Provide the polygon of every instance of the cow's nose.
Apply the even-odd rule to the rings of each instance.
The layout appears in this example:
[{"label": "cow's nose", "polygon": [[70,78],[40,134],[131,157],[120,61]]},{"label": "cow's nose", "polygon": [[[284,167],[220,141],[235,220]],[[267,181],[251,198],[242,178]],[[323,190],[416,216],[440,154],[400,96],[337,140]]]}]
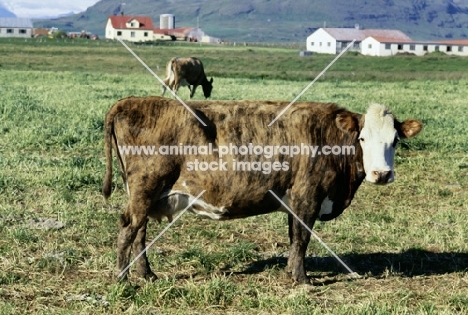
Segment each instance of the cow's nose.
[{"label": "cow's nose", "polygon": [[380,184],[387,184],[389,181],[391,177],[392,173],[391,171],[375,171],[373,172],[375,179],[375,183]]}]

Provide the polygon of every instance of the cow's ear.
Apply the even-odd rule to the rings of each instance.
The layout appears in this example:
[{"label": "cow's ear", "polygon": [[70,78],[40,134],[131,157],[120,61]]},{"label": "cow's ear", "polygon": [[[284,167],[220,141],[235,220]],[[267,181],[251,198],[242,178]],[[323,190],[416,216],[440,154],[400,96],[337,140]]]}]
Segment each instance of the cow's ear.
[{"label": "cow's ear", "polygon": [[399,137],[403,139],[404,138],[410,138],[415,136],[422,130],[423,126],[422,122],[418,120],[409,119],[401,123],[395,120],[395,127],[397,130]]},{"label": "cow's ear", "polygon": [[213,83],[213,78],[211,78],[209,82],[212,83]]},{"label": "cow's ear", "polygon": [[359,118],[356,114],[349,112],[344,112],[338,114],[335,120],[337,127],[343,131],[348,132],[358,132],[359,130]]}]

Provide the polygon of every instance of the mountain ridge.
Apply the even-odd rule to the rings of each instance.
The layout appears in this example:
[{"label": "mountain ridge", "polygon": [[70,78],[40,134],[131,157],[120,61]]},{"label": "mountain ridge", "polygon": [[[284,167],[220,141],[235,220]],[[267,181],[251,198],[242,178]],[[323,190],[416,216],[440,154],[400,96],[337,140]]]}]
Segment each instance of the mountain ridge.
[{"label": "mountain ridge", "polygon": [[50,20],[34,20],[34,25],[40,27],[55,27],[67,31],[84,29],[103,36],[107,19],[110,15],[122,14],[129,15],[144,15],[151,16],[155,25],[159,25],[159,15],[167,13],[174,14],[176,19],[176,27],[199,25],[207,34],[230,41],[267,42],[301,42],[316,29],[320,27],[353,27],[357,25],[363,28],[399,29],[415,40],[468,38],[468,1],[462,0],[336,0],[332,1],[312,0],[239,0],[234,2],[229,0],[185,0],[183,5],[173,0],[127,0],[124,5],[120,0],[102,0],[83,12],[69,16]]},{"label": "mountain ridge", "polygon": [[16,17],[16,15],[12,12],[8,10],[5,6],[0,3],[0,17]]}]

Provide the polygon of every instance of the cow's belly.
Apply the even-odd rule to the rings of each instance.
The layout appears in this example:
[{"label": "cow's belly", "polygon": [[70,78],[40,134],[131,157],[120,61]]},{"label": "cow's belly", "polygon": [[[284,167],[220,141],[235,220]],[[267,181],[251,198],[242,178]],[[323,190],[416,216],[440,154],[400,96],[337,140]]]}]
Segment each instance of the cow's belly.
[{"label": "cow's belly", "polygon": [[171,189],[170,191],[163,193],[150,213],[150,217],[153,217],[157,218],[161,216],[165,216],[169,217],[187,208],[190,211],[201,216],[216,220],[221,220],[227,211],[224,206],[218,207],[206,202],[202,199],[203,195],[199,198],[188,193]]},{"label": "cow's belly", "polygon": [[227,220],[246,217],[278,211],[288,212],[283,206],[279,207],[273,196],[266,198],[255,203],[250,203],[244,206],[235,206],[236,202],[232,202],[228,205],[214,205],[204,199],[202,194],[199,198],[187,192],[178,190],[171,190],[163,193],[151,208],[149,216],[160,221],[163,217],[167,217],[169,221],[172,221],[172,217],[177,213],[186,209],[193,213],[203,217],[215,220]]}]

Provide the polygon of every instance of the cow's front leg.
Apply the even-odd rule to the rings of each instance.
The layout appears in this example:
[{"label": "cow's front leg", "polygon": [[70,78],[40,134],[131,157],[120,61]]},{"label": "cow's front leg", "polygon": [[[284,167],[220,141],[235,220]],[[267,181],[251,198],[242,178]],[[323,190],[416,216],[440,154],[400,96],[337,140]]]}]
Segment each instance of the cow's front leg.
[{"label": "cow's front leg", "polygon": [[136,269],[139,276],[148,280],[156,280],[157,277],[151,270],[147,256],[147,252],[145,250],[146,246],[145,241],[146,243],[146,231],[148,220],[147,219],[143,225],[140,228],[137,233],[136,237],[133,243],[132,248],[133,255],[136,257],[141,254],[141,255],[136,262]]},{"label": "cow's front leg", "polygon": [[[289,256],[286,271],[290,273],[293,280],[298,283],[303,284],[311,284],[306,274],[305,267],[305,255],[310,239],[311,234],[309,232],[299,221],[290,214],[288,215],[290,246]],[[300,204],[300,207],[294,207],[294,203],[292,203],[292,208],[298,217],[312,229],[315,220],[314,213],[314,208],[309,205]],[[295,209],[301,209],[296,212]]]}]

